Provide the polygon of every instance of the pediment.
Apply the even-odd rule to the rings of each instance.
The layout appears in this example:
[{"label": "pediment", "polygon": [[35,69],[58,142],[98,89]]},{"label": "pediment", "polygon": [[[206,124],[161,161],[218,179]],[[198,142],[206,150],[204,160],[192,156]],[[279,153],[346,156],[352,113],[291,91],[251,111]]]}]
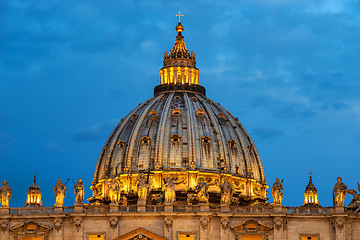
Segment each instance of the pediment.
[{"label": "pediment", "polygon": [[53,228],[50,226],[30,221],[28,222],[22,223],[9,228],[10,231],[15,232],[18,234],[46,234],[50,232]]},{"label": "pediment", "polygon": [[245,220],[247,221],[243,221],[235,225],[231,226],[231,229],[235,231],[235,232],[244,233],[264,233],[268,232],[274,228],[272,226],[267,224],[260,221],[252,220]]},{"label": "pediment", "polygon": [[113,239],[116,240],[149,240],[169,240],[165,238],[149,231],[142,228],[138,228],[117,238]]}]

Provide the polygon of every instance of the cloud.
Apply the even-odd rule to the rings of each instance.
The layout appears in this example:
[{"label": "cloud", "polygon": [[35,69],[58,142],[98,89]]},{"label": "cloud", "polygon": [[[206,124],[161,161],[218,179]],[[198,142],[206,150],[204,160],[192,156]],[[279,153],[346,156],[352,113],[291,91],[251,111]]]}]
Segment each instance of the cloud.
[{"label": "cloud", "polygon": [[84,128],[78,130],[73,133],[73,138],[78,141],[91,141],[101,139],[105,137],[111,133],[111,131],[116,125],[119,121],[118,119],[112,119],[101,123],[91,126]]}]

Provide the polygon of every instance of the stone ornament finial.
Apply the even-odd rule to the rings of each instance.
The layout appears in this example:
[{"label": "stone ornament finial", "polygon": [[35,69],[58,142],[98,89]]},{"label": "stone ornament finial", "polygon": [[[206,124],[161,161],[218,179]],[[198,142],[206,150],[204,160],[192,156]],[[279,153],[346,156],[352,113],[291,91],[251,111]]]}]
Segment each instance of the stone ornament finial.
[{"label": "stone ornament finial", "polygon": [[341,177],[337,177],[337,182],[334,186],[332,193],[333,193],[333,202],[335,207],[342,207],[346,206],[344,204],[345,197],[347,193],[348,190],[346,185],[342,182],[342,178]]},{"label": "stone ornament finial", "polygon": [[280,183],[279,178],[276,178],[275,182],[272,187],[272,190],[271,194],[273,198],[275,206],[276,205],[282,205],[283,195],[282,190],[283,192],[283,178],[281,182]]},{"label": "stone ornament finial", "polygon": [[11,198],[11,193],[12,191],[9,185],[8,185],[6,180],[5,180],[1,183],[3,184],[0,188],[0,197],[1,207],[4,208],[9,208],[9,202]]},{"label": "stone ornament finial", "polygon": [[81,205],[84,200],[84,185],[82,181],[82,178],[79,178],[77,183],[74,185],[75,201],[75,205]]},{"label": "stone ornament finial", "polygon": [[63,183],[61,183],[61,179],[60,178],[57,180],[57,184],[54,187],[53,193],[56,197],[56,198],[55,202],[54,207],[62,207],[63,205],[64,199],[66,195],[66,185]]}]

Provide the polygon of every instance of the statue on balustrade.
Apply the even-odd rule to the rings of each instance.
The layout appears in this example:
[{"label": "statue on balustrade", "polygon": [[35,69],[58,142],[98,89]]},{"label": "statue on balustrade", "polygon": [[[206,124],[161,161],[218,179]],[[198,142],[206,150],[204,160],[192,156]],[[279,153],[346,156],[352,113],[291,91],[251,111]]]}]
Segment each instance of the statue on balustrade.
[{"label": "statue on balustrade", "polygon": [[[358,195],[356,190],[347,190],[348,193],[353,195],[353,198],[346,209],[348,210],[352,210],[357,214],[360,210],[360,195],[359,193]],[[359,192],[360,190],[360,185],[359,187]],[[359,186],[359,183],[358,184]]]},{"label": "statue on balustrade", "polygon": [[229,206],[231,203],[233,196],[233,188],[231,184],[229,182],[227,176],[226,178],[225,176],[224,181],[220,186],[221,192],[221,205],[225,206]]},{"label": "statue on balustrade", "polygon": [[196,197],[198,201],[198,202],[203,203],[207,203],[209,202],[208,185],[204,180],[205,179],[201,177],[195,189],[196,193]]},{"label": "statue on balustrade", "polygon": [[10,207],[9,206],[9,202],[11,198],[11,189],[9,185],[7,185],[7,181],[5,180],[1,183],[3,183],[3,186],[0,187],[0,197],[1,207],[6,208]]},{"label": "statue on balustrade", "polygon": [[64,199],[66,195],[66,185],[63,183],[61,183],[61,179],[59,179],[58,178],[57,183],[54,187],[53,194],[56,196],[55,205],[53,206],[58,207],[62,207],[63,205]]},{"label": "statue on balustrade", "polygon": [[341,177],[337,177],[337,182],[334,186],[333,191],[333,198],[334,206],[339,207],[344,207],[344,203],[345,197],[347,193],[347,186],[342,182],[342,178]]},{"label": "statue on balustrade", "polygon": [[77,183],[76,183],[74,187],[75,199],[75,205],[81,205],[81,204],[84,199],[84,185],[81,178],[80,177]]},{"label": "statue on balustrade", "polygon": [[118,204],[119,202],[120,186],[116,179],[117,178],[113,178],[109,183],[109,195],[111,203],[112,204]]},{"label": "statue on balustrade", "polygon": [[271,194],[273,198],[274,202],[274,204],[278,205],[282,205],[283,195],[282,190],[283,192],[283,178],[281,182],[280,183],[279,178],[276,178],[275,182],[272,187],[272,191]]},{"label": "statue on balustrade", "polygon": [[149,185],[149,180],[147,179],[146,178],[143,173],[140,173],[137,179],[138,183],[137,188],[138,197],[137,204],[140,205],[145,205],[148,195]]},{"label": "statue on balustrade", "polygon": [[174,203],[175,201],[176,196],[175,192],[175,188],[174,179],[169,176],[167,176],[165,180],[164,179],[165,183],[163,186],[164,191],[165,199],[164,201],[165,205],[170,205]]}]

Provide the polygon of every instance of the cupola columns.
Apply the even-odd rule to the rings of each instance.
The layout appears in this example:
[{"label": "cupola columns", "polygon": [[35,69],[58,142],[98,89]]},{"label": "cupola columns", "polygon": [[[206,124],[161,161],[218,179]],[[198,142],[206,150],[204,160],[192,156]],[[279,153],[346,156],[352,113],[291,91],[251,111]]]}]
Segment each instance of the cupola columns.
[{"label": "cupola columns", "polygon": [[176,30],[178,34],[173,48],[168,54],[167,50],[164,54],[164,65],[160,72],[160,84],[162,85],[166,84],[170,85],[174,84],[181,85],[199,85],[199,79],[200,71],[196,67],[195,52],[189,52],[185,45],[184,38],[182,35],[184,28],[180,21],[176,27]]}]

